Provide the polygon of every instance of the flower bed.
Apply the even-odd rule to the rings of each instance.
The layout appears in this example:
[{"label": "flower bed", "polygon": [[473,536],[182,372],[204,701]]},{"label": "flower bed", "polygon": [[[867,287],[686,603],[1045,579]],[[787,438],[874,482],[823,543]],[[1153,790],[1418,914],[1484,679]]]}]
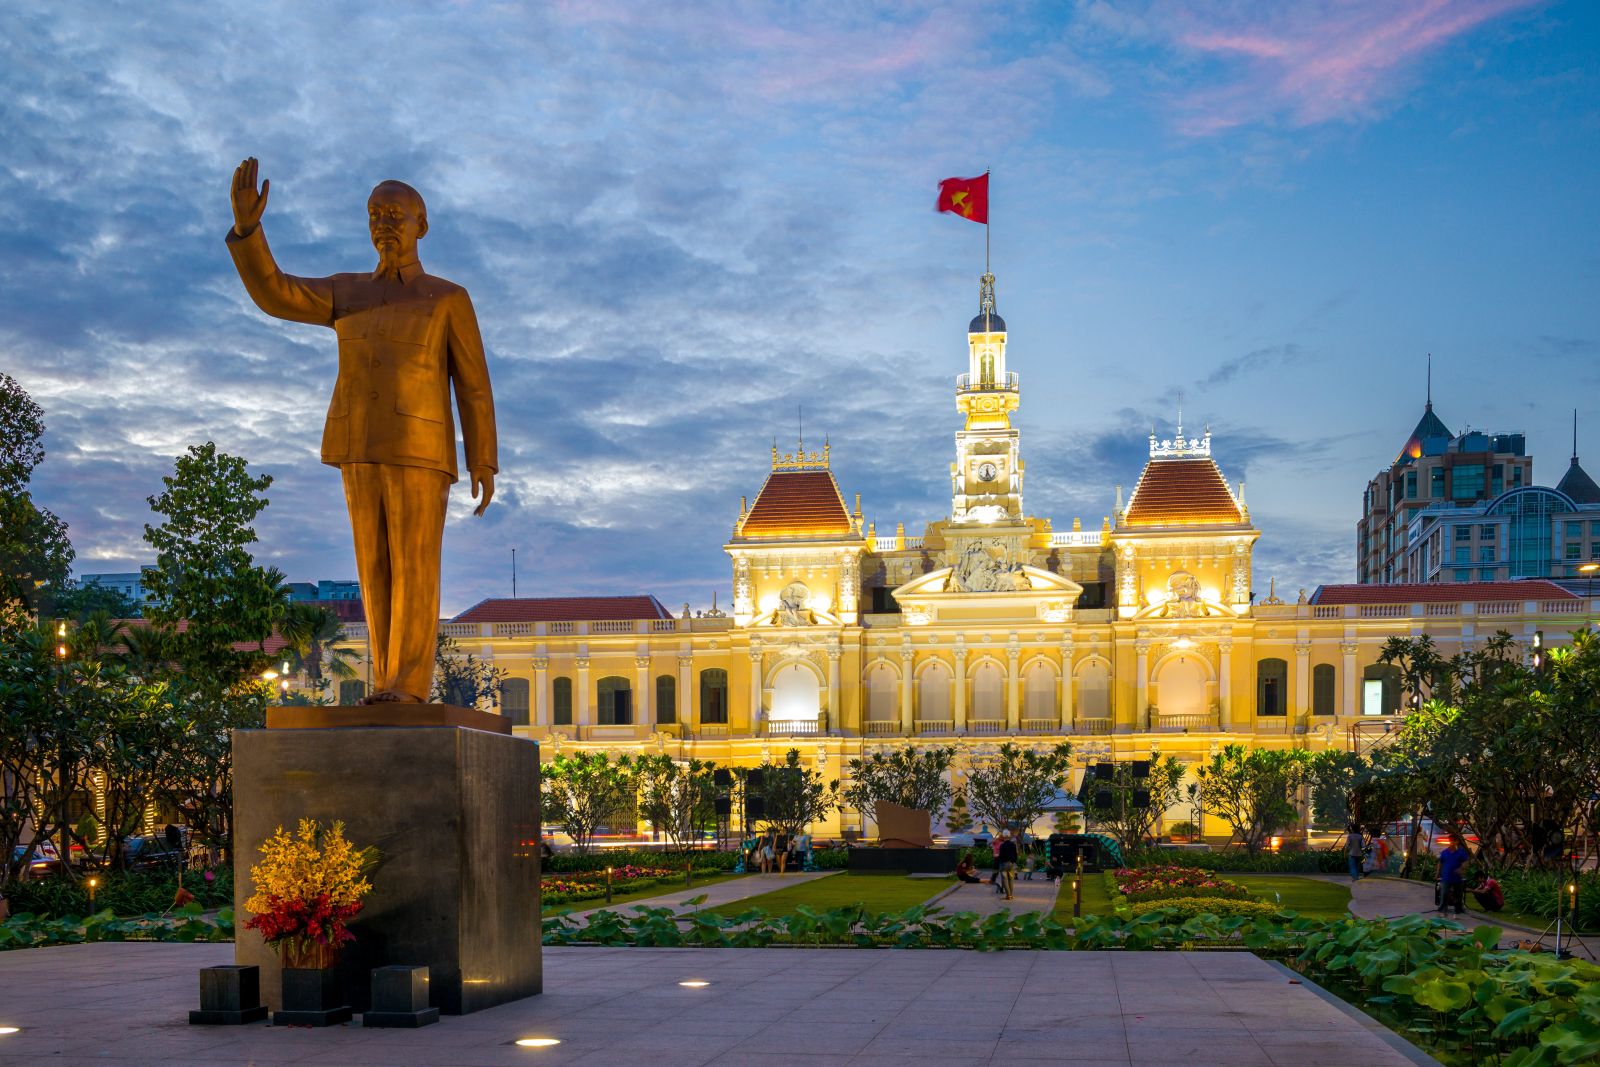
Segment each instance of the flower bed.
[{"label": "flower bed", "polygon": [[1276,905],[1254,900],[1229,899],[1213,897],[1176,897],[1178,898],[1148,900],[1132,905],[1127,911],[1133,918],[1159,911],[1167,921],[1181,922],[1199,915],[1208,915],[1220,917],[1246,916],[1253,917],[1271,917],[1279,913],[1280,909]]},{"label": "flower bed", "polygon": [[1134,869],[1119,869],[1114,873],[1117,889],[1129,903],[1133,903],[1173,899],[1216,898],[1242,900],[1248,899],[1250,894],[1245,886],[1196,868],[1177,866],[1163,866]]},{"label": "flower bed", "polygon": [[[541,896],[544,904],[558,904],[602,898],[606,895],[606,872],[602,870],[576,872],[541,878]],[[612,868],[611,881],[613,893],[629,893],[657,885],[669,879],[682,877],[682,872],[660,867],[644,867],[631,864]]]}]

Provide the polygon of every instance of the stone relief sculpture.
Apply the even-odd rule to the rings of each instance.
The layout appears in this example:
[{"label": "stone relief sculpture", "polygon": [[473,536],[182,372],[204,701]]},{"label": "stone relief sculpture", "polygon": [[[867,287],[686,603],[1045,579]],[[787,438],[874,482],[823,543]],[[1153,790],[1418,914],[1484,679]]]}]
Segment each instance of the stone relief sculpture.
[{"label": "stone relief sculpture", "polygon": [[773,620],[775,625],[790,626],[801,626],[810,625],[812,621],[812,614],[809,609],[810,593],[808,588],[801,582],[792,582],[781,592],[779,605]]},{"label": "stone relief sculpture", "polygon": [[1008,561],[1005,542],[994,538],[969,542],[961,550],[953,566],[946,587],[947,592],[1006,592],[1030,588],[1022,564]]}]

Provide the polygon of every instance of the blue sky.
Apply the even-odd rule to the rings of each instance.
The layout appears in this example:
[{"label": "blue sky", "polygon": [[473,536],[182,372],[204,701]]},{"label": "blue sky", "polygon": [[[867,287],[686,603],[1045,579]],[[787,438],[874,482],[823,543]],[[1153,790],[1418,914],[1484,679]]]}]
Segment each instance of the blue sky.
[{"label": "blue sky", "polygon": [[273,186],[265,224],[284,269],[306,275],[369,267],[363,200],[377,180],[402,178],[429,200],[423,264],[471,290],[489,349],[501,430],[501,475],[491,512],[475,520],[459,486],[446,539],[445,609],[509,592],[509,549],[517,547],[522,593],[649,593],[702,606],[731,582],[721,544],[805,405],[808,444],[830,436],[838,479],[882,529],[917,529],[947,513],[954,399],[982,265],[982,228],[931,211],[938,179],[993,169],[993,262],[1021,381],[1027,510],[1093,526],[1138,474],[1152,421],[1168,433],[1181,395],[1187,430],[1209,423],[1224,473],[1245,481],[1259,542],[1257,591],[1353,580],[1353,531],[1366,478],[1392,458],[1421,411],[1425,354],[1434,353],[1434,404],[1449,425],[1526,431],[1538,480],[1553,484],[1565,466],[1574,405],[1591,468],[1600,467],[1600,206],[1600,5],[1512,0],[882,5],[489,4],[454,5],[263,3],[219,15],[219,5],[7,5],[0,28],[0,361],[46,409],[49,428],[37,496],[70,523],[80,571],[125,569],[144,559],[145,500],[186,445],[210,439],[275,476],[258,552],[297,580],[354,574],[337,473],[316,459],[336,358],[331,333],[266,319],[246,299],[223,246],[232,166],[254,154]]}]

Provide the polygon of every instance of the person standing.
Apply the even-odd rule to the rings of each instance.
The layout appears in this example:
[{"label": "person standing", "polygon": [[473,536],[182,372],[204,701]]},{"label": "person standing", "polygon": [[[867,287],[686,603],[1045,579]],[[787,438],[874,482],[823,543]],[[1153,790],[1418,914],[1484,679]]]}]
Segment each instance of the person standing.
[{"label": "person standing", "polygon": [[1018,856],[1017,845],[1009,830],[1003,830],[997,855],[998,866],[997,887],[1003,889],[1006,901],[1014,899],[1014,885]]},{"label": "person standing", "polygon": [[1352,882],[1358,881],[1361,877],[1365,852],[1365,843],[1359,827],[1352,822],[1347,829],[1347,845],[1346,849],[1349,875]]},{"label": "person standing", "polygon": [[1440,905],[1437,911],[1446,915],[1453,904],[1457,916],[1464,915],[1464,869],[1471,856],[1462,845],[1459,834],[1452,834],[1448,845],[1441,853],[1439,859],[1439,872],[1441,887]]}]

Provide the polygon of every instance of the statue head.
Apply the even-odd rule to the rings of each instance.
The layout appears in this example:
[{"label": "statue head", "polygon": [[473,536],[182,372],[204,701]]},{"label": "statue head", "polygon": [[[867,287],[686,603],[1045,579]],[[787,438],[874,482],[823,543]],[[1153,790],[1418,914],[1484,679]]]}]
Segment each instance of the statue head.
[{"label": "statue head", "polygon": [[420,194],[408,184],[395,180],[386,180],[378,184],[369,196],[369,229],[373,245],[383,260],[404,260],[414,256],[417,243],[428,231],[425,204]]}]

